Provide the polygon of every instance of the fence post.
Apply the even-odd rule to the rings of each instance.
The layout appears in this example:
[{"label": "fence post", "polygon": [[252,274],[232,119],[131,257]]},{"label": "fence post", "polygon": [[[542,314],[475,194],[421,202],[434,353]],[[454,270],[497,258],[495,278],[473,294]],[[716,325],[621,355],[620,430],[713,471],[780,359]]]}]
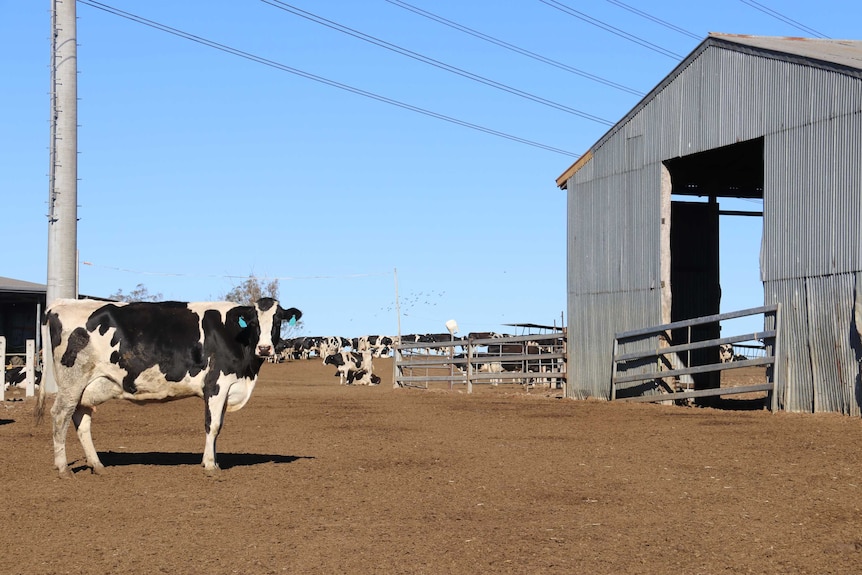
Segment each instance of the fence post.
[{"label": "fence post", "polygon": [[35,341],[29,338],[26,342],[26,362],[25,366],[26,380],[26,388],[25,397],[33,397],[35,394]]},{"label": "fence post", "polygon": [[780,347],[781,335],[781,303],[778,303],[774,315],[774,326],[775,336],[773,340],[772,353],[774,358],[773,369],[773,388],[771,402],[772,413],[776,413],[779,408],[779,389],[781,384],[782,368],[781,345]]},{"label": "fence post", "polygon": [[[393,388],[397,389],[400,385],[398,381],[399,371],[400,371],[398,365],[401,360],[401,356],[400,349],[395,346],[393,356]],[[398,344],[400,346],[400,340]]]},{"label": "fence post", "polygon": [[0,401],[5,402],[5,393],[6,371],[6,336],[0,336],[0,364],[2,364],[3,374],[3,385],[0,389]]},{"label": "fence post", "polygon": [[472,384],[473,372],[472,368],[473,352],[473,345],[472,341],[468,336],[467,345],[467,363],[466,367],[467,381],[467,393],[470,394],[472,393]]}]

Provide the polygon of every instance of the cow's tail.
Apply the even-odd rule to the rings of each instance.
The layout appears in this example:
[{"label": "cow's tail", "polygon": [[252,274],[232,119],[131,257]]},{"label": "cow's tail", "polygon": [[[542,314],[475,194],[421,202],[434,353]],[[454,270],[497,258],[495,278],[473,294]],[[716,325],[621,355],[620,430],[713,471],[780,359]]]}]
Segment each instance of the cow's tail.
[{"label": "cow's tail", "polygon": [[36,403],[34,410],[34,424],[37,425],[41,424],[44,414],[45,397],[46,393],[45,390],[46,386],[44,380],[40,387]]},{"label": "cow's tail", "polygon": [[50,337],[50,330],[45,322],[42,327],[42,381],[40,386],[34,411],[34,424],[39,425],[43,421],[46,393],[47,383],[53,380],[54,367],[53,362],[53,346]]}]

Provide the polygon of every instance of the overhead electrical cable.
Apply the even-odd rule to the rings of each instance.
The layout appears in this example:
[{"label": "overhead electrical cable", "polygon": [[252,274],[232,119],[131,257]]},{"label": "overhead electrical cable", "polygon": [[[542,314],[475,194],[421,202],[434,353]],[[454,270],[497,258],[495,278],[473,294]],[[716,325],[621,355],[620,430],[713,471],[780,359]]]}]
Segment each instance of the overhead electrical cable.
[{"label": "overhead electrical cable", "polygon": [[574,9],[562,3],[555,0],[538,0],[538,1],[572,16],[637,44],[663,55],[676,60],[681,60],[683,56],[622,30]]},{"label": "overhead electrical cable", "polygon": [[648,13],[617,0],[606,0],[608,2],[631,12],[660,25],[696,40],[701,40],[703,37],[687,30],[665,21]]},{"label": "overhead electrical cable", "polygon": [[788,17],[783,14],[760,3],[754,0],[739,0],[743,3],[779,20],[816,37],[824,39],[829,38],[829,37],[799,22]]},{"label": "overhead electrical cable", "polygon": [[400,0],[386,0],[387,2],[439,23],[501,47],[582,77],[637,96],[643,96],[645,93],[568,65],[517,46],[458,23]]},{"label": "overhead electrical cable", "polygon": [[[146,275],[170,277],[189,277],[225,279],[248,279],[250,275],[211,274],[180,272],[170,272],[144,271],[106,265],[102,265],[88,261],[78,261],[79,264],[97,268],[140,275]],[[370,272],[366,273],[358,273],[342,275],[289,276],[267,277],[264,279],[289,281],[300,280],[335,279],[349,279],[392,275],[391,272]],[[78,2],[87,3],[87,0],[77,0]]]},{"label": "overhead electrical cable", "polygon": [[278,0],[260,0],[264,3],[322,25],[416,60],[453,73],[480,83],[577,116],[595,122],[609,126],[613,126],[614,122],[518,89],[464,70],[401,47],[334,22]]},{"label": "overhead electrical cable", "polygon": [[468,122],[425,109],[313,74],[246,52],[147,19],[93,0],[77,0],[77,2],[191,41],[264,65],[359,95],[454,124],[513,141],[571,157],[578,158],[580,154],[554,147]]}]

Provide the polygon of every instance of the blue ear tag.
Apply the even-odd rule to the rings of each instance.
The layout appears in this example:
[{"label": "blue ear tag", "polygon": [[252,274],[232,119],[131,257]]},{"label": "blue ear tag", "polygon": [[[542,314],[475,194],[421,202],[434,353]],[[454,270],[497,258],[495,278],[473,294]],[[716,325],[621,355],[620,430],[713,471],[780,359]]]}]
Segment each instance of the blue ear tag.
[{"label": "blue ear tag", "polygon": [[295,326],[296,322],[296,316],[292,314],[291,318],[288,323],[289,323],[290,326]]},{"label": "blue ear tag", "polygon": [[240,316],[238,322],[240,327],[244,329],[248,327],[248,325],[247,323],[242,316]]}]

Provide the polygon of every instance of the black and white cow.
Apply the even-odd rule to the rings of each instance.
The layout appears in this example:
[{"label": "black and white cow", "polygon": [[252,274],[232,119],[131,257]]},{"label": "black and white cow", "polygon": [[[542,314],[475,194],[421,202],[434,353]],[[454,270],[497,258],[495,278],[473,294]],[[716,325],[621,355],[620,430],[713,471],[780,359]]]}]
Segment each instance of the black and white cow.
[{"label": "black and white cow", "polygon": [[719,358],[721,363],[728,363],[738,361],[742,361],[748,359],[746,356],[736,353],[732,344],[719,344]]},{"label": "black and white cow", "polygon": [[385,357],[389,355],[394,341],[392,337],[377,335],[367,335],[351,339],[351,345],[354,351],[363,352],[369,349],[374,357]]},{"label": "black and white cow", "polygon": [[351,340],[338,336],[328,336],[324,337],[318,338],[317,351],[318,357],[326,358],[330,355],[338,353],[344,348],[352,345]]},{"label": "black and white cow", "polygon": [[[14,366],[5,370],[4,389],[9,389],[10,386],[20,386],[26,382],[26,366]],[[40,370],[36,369],[34,372],[34,379],[36,387],[40,385],[42,373]]]},{"label": "black and white cow", "polygon": [[342,351],[337,353],[328,355],[324,360],[324,365],[332,365],[336,367],[336,372],[334,375],[339,376],[340,384],[357,385],[376,385],[380,383],[381,378],[373,373],[372,355],[370,349],[361,353]]},{"label": "black and white cow", "polygon": [[[53,423],[54,462],[62,478],[72,476],[66,461],[65,439],[70,421],[74,422],[89,465],[96,474],[104,470],[93,443],[90,427],[94,407],[111,399],[125,399],[135,402],[163,401],[198,396],[204,400],[206,437],[202,463],[208,471],[217,471],[216,440],[223,423],[225,411],[236,411],[243,407],[251,396],[262,364],[274,351],[279,341],[282,320],[300,319],[302,313],[294,308],[284,310],[275,299],[263,298],[250,307],[228,302],[210,302],[108,303],[91,300],[58,300],[46,310],[46,341],[52,349],[54,374],[58,390],[51,412]],[[37,421],[42,417],[46,391],[44,384],[40,389],[36,409]]]}]

